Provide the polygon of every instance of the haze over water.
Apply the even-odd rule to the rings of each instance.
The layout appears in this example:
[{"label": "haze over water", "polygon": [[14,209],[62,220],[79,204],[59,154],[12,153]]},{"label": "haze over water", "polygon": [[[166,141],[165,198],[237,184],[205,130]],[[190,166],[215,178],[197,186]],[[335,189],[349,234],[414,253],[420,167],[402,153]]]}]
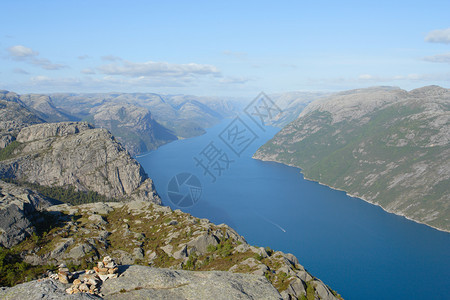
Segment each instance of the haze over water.
[{"label": "haze over water", "polygon": [[[304,179],[298,169],[277,163],[254,160],[250,157],[259,147],[275,135],[279,129],[266,127],[264,132],[242,116],[242,119],[258,136],[238,158],[218,136],[233,120],[226,120],[207,131],[205,135],[190,139],[176,141],[137,158],[152,179],[165,205],[169,205],[174,209],[180,208],[171,202],[167,194],[167,186],[172,177],[183,172],[192,173],[200,179],[202,186],[202,196],[194,206],[180,209],[197,217],[206,218],[217,224],[226,223],[243,235],[250,244],[269,247],[296,255],[300,262],[313,276],[317,276],[346,299],[447,299],[450,292],[450,234],[408,220],[402,217],[387,213],[378,207],[325,186]],[[211,142],[233,161],[215,182],[193,161]]]}]

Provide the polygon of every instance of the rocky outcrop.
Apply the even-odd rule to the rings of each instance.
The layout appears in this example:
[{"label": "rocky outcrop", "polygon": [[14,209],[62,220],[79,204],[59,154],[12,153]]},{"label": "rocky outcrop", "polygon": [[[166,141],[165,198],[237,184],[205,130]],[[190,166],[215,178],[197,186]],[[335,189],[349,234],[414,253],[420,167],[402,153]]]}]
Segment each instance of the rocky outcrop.
[{"label": "rocky outcrop", "polygon": [[[294,255],[250,245],[236,231],[224,224],[216,225],[205,219],[199,219],[178,210],[173,211],[169,208],[142,201],[133,201],[125,203],[114,202],[85,204],[76,206],[65,204],[51,206],[47,208],[48,213],[59,218],[55,227],[42,238],[39,245],[28,246],[28,251],[21,254],[26,262],[39,265],[50,264],[74,264],[93,263],[106,256],[111,256],[120,265],[138,264],[161,268],[170,268],[176,270],[215,271],[227,271],[233,273],[243,273],[267,278],[278,291],[283,299],[295,299],[307,294],[314,294],[316,299],[335,299],[339,297],[321,281],[307,272]],[[101,292],[106,295],[114,292],[103,292],[111,288],[115,293],[119,290],[140,294],[132,290],[136,287],[153,289],[153,285],[146,285],[139,280],[133,284],[129,282],[118,287],[107,287],[113,280],[108,278],[102,285]],[[104,262],[96,270],[100,277],[110,272],[103,267],[115,267]],[[204,278],[206,283],[210,275],[199,273],[198,278],[191,281],[200,283],[200,278]],[[221,278],[234,278],[229,275],[225,273]],[[139,278],[139,272],[129,275]],[[172,275],[177,278],[178,271],[173,271]],[[143,291],[145,296],[150,291]],[[224,285],[228,290],[230,285]],[[156,270],[152,272],[166,272]]]},{"label": "rocky outcrop", "polygon": [[349,91],[312,102],[301,114],[299,118],[282,129],[274,138],[264,145],[254,154],[254,158],[279,162],[302,168],[305,177],[338,189],[346,191],[350,194],[382,207],[386,210],[445,231],[450,231],[450,90],[435,86],[429,86],[408,92],[397,88],[382,87]]},{"label": "rocky outcrop", "polygon": [[18,147],[10,154],[11,158],[0,162],[0,177],[12,178],[22,182],[36,183],[41,185],[65,187],[72,186],[81,191],[95,191],[110,198],[123,199],[140,199],[160,203],[160,200],[154,189],[153,184],[137,161],[133,159],[125,149],[114,138],[106,129],[95,129],[87,123],[68,122],[31,125],[21,130],[17,137]]},{"label": "rocky outcrop", "polygon": [[92,108],[89,112],[93,119],[94,126],[108,129],[127,149],[133,155],[146,152],[157,148],[162,145],[177,139],[177,137],[168,130],[153,119],[148,109],[127,103],[106,103]]},{"label": "rocky outcrop", "polygon": [[50,201],[39,194],[27,189],[22,188],[15,185],[6,183],[0,180],[0,246],[9,248],[16,245],[24,240],[31,235],[36,232],[34,224],[42,221],[39,211],[53,204]]},{"label": "rocky outcrop", "polygon": [[[100,296],[95,296],[88,293],[90,291],[87,284],[83,282],[85,277],[91,274],[79,274],[80,278],[76,285],[86,293],[80,291],[75,294],[68,294],[66,290],[72,292],[72,288],[53,279],[46,279],[22,284],[9,288],[0,288],[0,298],[5,299],[131,299],[259,299],[281,299],[280,293],[262,276],[215,271],[207,272],[197,272],[154,268],[153,267],[135,266],[121,266],[120,277],[106,280],[100,287]],[[91,282],[92,278],[87,279]]]}]

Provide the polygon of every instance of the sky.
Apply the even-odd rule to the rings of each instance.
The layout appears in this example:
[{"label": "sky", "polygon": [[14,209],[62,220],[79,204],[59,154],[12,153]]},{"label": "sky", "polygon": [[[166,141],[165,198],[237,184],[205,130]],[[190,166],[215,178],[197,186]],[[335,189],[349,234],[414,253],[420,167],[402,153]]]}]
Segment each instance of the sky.
[{"label": "sky", "polygon": [[336,91],[382,85],[397,86],[407,90],[433,84],[450,88],[450,1],[320,1],[110,1],[33,1],[1,0],[0,8],[0,88],[20,93],[87,92],[150,92],[168,94],[189,94],[207,96],[255,96],[258,92],[275,93],[294,91]]}]

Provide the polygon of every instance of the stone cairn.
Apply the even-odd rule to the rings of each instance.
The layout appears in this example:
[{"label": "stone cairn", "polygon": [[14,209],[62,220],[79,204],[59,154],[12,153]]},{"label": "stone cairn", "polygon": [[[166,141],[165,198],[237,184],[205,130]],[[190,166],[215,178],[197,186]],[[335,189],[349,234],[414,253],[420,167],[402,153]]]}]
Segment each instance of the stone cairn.
[{"label": "stone cairn", "polygon": [[62,283],[67,284],[72,283],[72,286],[66,289],[67,294],[86,293],[99,295],[99,289],[102,282],[110,278],[118,278],[118,266],[110,256],[105,256],[102,261],[98,262],[97,267],[94,267],[93,270],[86,270],[83,274],[79,274],[78,278],[74,279],[74,274],[70,273],[68,268],[63,264],[59,266],[58,274],[53,274],[48,277],[53,279],[58,280]]}]

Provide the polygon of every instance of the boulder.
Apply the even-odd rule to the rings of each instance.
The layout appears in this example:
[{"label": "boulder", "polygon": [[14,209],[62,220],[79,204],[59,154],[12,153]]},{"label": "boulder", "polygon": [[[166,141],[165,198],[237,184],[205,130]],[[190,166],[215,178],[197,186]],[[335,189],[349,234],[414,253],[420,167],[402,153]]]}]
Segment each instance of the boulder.
[{"label": "boulder", "polygon": [[100,290],[105,299],[218,299],[281,299],[281,296],[275,288],[262,276],[215,271],[204,272],[196,271],[195,272],[154,268],[142,266],[130,266],[121,274],[120,278],[110,279],[104,282]]},{"label": "boulder", "polygon": [[203,254],[207,253],[207,247],[210,245],[216,246],[219,244],[219,240],[216,236],[207,234],[203,234],[192,240],[187,243],[188,246],[191,247],[196,251],[201,254]]},{"label": "boulder", "polygon": [[13,184],[6,183],[0,180],[0,246],[8,248],[16,245],[35,232],[34,223],[41,221],[40,212],[43,208],[50,206],[52,203],[40,194],[24,188],[19,187]]},{"label": "boulder", "polygon": [[37,280],[17,285],[13,287],[9,288],[4,287],[0,288],[0,299],[18,299],[16,300],[24,299],[29,300],[46,299],[50,300],[69,299],[81,299],[79,300],[88,299],[100,299],[94,295],[86,294],[82,294],[70,295],[66,293],[65,289],[65,285],[59,282],[52,279],[44,279],[42,280]]}]

